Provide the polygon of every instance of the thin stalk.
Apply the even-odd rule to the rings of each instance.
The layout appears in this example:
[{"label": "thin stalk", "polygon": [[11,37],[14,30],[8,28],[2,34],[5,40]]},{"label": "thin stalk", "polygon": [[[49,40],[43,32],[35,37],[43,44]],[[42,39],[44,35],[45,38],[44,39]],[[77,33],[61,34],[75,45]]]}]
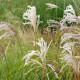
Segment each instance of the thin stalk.
[{"label": "thin stalk", "polygon": [[17,40],[15,38],[15,48],[17,48]]},{"label": "thin stalk", "polygon": [[[9,77],[8,75],[9,79],[10,80],[11,80],[10,77],[10,73],[7,62],[5,53],[4,55],[4,59],[6,63],[6,70],[8,71]],[[6,75],[7,77],[7,73],[6,71]]]},{"label": "thin stalk", "polygon": [[77,80],[75,71],[74,74],[74,80]]},{"label": "thin stalk", "polygon": [[[56,20],[57,18],[57,14],[58,8],[56,8]],[[56,0],[56,5],[58,5],[58,1]]]},{"label": "thin stalk", "polygon": [[79,74],[77,72],[77,80],[79,80]]},{"label": "thin stalk", "polygon": [[17,37],[18,41],[21,52],[21,53],[23,57],[23,54],[20,42],[18,35]]},{"label": "thin stalk", "polygon": [[[77,75],[77,80],[79,80],[79,76],[78,69],[79,68],[77,63],[77,70],[76,77]],[[79,62],[79,59],[78,60]]]},{"label": "thin stalk", "polygon": [[[9,80],[11,80],[10,77],[10,73],[9,69],[6,58],[5,56],[6,65],[6,69],[8,72],[9,76]],[[6,73],[6,75],[7,75],[7,74]]]},{"label": "thin stalk", "polygon": [[42,80],[46,80],[46,77],[43,77],[46,73],[47,75],[46,70],[46,59],[44,59],[43,62],[43,68],[44,66],[42,73]]},{"label": "thin stalk", "polygon": [[66,1],[64,0],[64,11],[65,9],[65,5]]},{"label": "thin stalk", "polygon": [[10,11],[12,11],[12,5],[10,0]]},{"label": "thin stalk", "polygon": [[77,13],[80,17],[80,15],[79,9],[76,2],[74,1],[76,0],[73,0],[73,2],[75,5],[77,12]]},{"label": "thin stalk", "polygon": [[15,1],[15,7],[16,9],[16,4],[17,4],[16,0]]},{"label": "thin stalk", "polygon": [[[37,31],[35,30],[34,34],[35,32],[35,49],[36,51],[36,47],[37,35]],[[35,63],[35,80],[37,80],[36,73],[37,75],[36,66],[36,62]],[[36,56],[35,55],[35,60],[36,60]]]},{"label": "thin stalk", "polygon": [[6,48],[5,53],[6,54],[10,45],[11,41],[10,40]]},{"label": "thin stalk", "polygon": [[6,63],[6,70],[8,71],[9,75],[9,80],[11,80],[10,77],[10,73],[9,69],[6,58],[6,54],[10,45],[10,40],[6,48],[4,56]]},{"label": "thin stalk", "polygon": [[10,0],[9,5],[10,3],[10,12],[12,10],[11,1],[12,0]]}]

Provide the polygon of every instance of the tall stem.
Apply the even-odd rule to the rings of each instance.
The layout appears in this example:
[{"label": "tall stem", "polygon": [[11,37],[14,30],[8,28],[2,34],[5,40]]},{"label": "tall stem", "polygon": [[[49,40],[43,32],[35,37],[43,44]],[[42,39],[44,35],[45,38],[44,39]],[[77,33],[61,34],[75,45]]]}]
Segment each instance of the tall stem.
[{"label": "tall stem", "polygon": [[[19,36],[17,36],[18,43],[21,51],[21,55],[23,56],[23,52],[21,46]],[[19,55],[18,54],[18,56],[19,56]]]},{"label": "tall stem", "polygon": [[[10,80],[10,73],[9,69],[6,58],[6,54],[8,50],[10,44],[10,40],[7,46],[5,51],[4,56],[6,63],[6,69],[8,72],[9,76],[9,80]],[[7,75],[7,74],[6,73],[6,75]]]},{"label": "tall stem", "polygon": [[[35,30],[34,34],[35,32],[35,49],[36,51],[36,47],[37,35],[37,31]],[[36,62],[35,63],[35,80],[37,80],[36,75],[37,71],[36,73]],[[36,56],[35,55],[35,60],[36,60]]]},{"label": "tall stem", "polygon": [[77,80],[79,80],[79,74],[77,72]]},{"label": "tall stem", "polygon": [[78,6],[76,2],[74,1],[76,0],[73,0],[73,2],[75,5],[77,12],[77,13],[80,17],[80,14]]},{"label": "tall stem", "polygon": [[[10,73],[7,62],[6,58],[5,56],[6,65],[6,69],[8,72],[9,76],[9,80],[11,80],[10,77]],[[6,73],[6,75],[7,75],[7,74]]]},{"label": "tall stem", "polygon": [[74,71],[74,80],[78,80],[76,78],[76,73]]},{"label": "tall stem", "polygon": [[[59,8],[56,8],[56,18],[54,19],[57,19],[57,9]],[[56,1],[56,5],[58,5],[57,2],[59,1],[55,0]]]},{"label": "tall stem", "polygon": [[42,63],[43,63],[43,67],[44,67],[42,72],[42,80],[47,80],[46,77],[43,77],[46,73],[46,59],[44,59]]},{"label": "tall stem", "polygon": [[10,1],[10,12],[12,10],[11,1],[11,0]]},{"label": "tall stem", "polygon": [[65,9],[65,0],[64,1],[64,11]]}]

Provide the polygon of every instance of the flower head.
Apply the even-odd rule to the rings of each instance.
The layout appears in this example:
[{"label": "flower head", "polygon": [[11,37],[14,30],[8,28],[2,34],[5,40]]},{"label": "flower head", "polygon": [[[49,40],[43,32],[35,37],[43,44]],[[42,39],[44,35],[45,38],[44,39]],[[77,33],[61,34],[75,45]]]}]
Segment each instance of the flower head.
[{"label": "flower head", "polygon": [[26,24],[31,24],[29,25],[33,26],[34,30],[34,33],[36,31],[40,22],[39,19],[40,21],[40,15],[37,16],[36,13],[36,7],[34,6],[30,7],[32,6],[28,6],[29,9],[27,10],[26,11],[23,15],[23,19],[27,21],[28,22],[23,23]]},{"label": "flower head", "polygon": [[80,61],[79,63],[80,60],[77,60],[77,58],[80,59],[80,56],[73,56],[69,54],[63,54],[65,55],[61,58],[62,62],[66,62],[66,64],[62,67],[61,72],[63,68],[68,65],[72,66],[72,67],[75,71],[76,73],[80,73]]},{"label": "flower head", "polygon": [[68,24],[75,22],[76,24],[77,20],[76,19],[77,17],[73,8],[72,5],[69,4],[66,8],[66,10],[64,10],[64,13],[63,18],[60,22],[61,26],[61,28],[63,28],[67,26],[66,22],[70,23]]},{"label": "flower head", "polygon": [[48,9],[57,8],[59,7],[55,5],[50,3],[46,3],[46,5],[50,8]]}]

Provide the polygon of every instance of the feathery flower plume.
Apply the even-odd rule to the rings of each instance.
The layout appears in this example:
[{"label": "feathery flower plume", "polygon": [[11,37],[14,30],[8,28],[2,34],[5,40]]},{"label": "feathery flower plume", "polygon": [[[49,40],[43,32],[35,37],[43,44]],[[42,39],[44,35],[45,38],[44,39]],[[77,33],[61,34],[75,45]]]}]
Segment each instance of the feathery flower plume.
[{"label": "feathery flower plume", "polygon": [[54,4],[48,3],[45,4],[50,8],[47,9],[58,8],[58,6]]},{"label": "feathery flower plume", "polygon": [[50,25],[48,27],[58,28],[60,26],[60,22],[53,20],[47,20],[47,23]]},{"label": "feathery flower plume", "polygon": [[63,50],[62,53],[66,52],[66,51],[70,52],[68,53],[72,55],[74,47],[74,44],[78,43],[76,42],[68,42],[64,44],[63,47],[59,47],[64,49]]},{"label": "feathery flower plume", "polygon": [[[2,38],[7,39],[12,39],[11,36],[13,36],[17,37],[17,33],[15,29],[14,29],[10,23],[4,22],[0,22],[0,33],[1,31],[5,32],[0,35],[0,40],[4,39]],[[0,44],[0,51],[1,49],[0,53],[2,54],[3,58],[5,58],[7,50],[8,50],[8,47],[5,48],[7,48],[5,52],[3,45]],[[10,41],[8,45],[9,47],[10,43]]]},{"label": "feathery flower plume", "polygon": [[[48,46],[47,45],[47,41],[46,43],[42,37],[39,41],[40,42],[36,42],[36,44],[34,41],[34,45],[37,44],[40,48],[40,52],[39,50],[35,51],[33,50],[29,52],[31,53],[29,53],[23,57],[23,61],[25,58],[25,66],[28,65],[30,65],[28,64],[32,62],[32,65],[30,66],[34,66],[35,65],[35,61],[37,65],[36,70],[38,67],[38,71],[37,69],[38,72],[41,68],[45,70],[46,70],[46,74],[47,72],[47,67],[49,67],[53,70],[56,69],[52,67],[52,65],[47,64],[46,61],[46,55],[50,45],[52,41],[51,40]],[[27,74],[33,70],[35,69],[35,67],[31,69],[25,74]],[[53,73],[57,76],[55,77],[58,78],[58,76],[56,72]],[[33,58],[31,57],[36,56],[37,57],[36,60]],[[48,74],[47,76],[48,80],[49,80]]]},{"label": "feathery flower plume", "polygon": [[79,24],[80,23],[80,19],[79,16],[77,17],[73,8],[72,5],[69,4],[66,8],[66,10],[64,10],[64,12],[63,19],[60,21],[61,29],[63,29],[68,26],[67,25],[66,23],[70,24],[73,23]]},{"label": "feathery flower plume", "polygon": [[80,34],[68,33],[67,33],[63,34],[63,36],[61,38],[61,44],[68,40],[72,38],[79,40],[80,40],[79,35],[80,37]]},{"label": "feathery flower plume", "polygon": [[[68,65],[72,66],[74,70],[76,73],[80,73],[80,59],[79,61],[80,57],[76,56],[78,57],[73,56],[69,54],[63,54],[65,55],[61,58],[62,62],[66,62],[66,63],[61,69],[62,72],[63,70],[63,68]],[[77,58],[78,58],[78,59],[77,60]]]},{"label": "feathery flower plume", "polygon": [[23,20],[24,18],[25,22],[24,24],[31,24],[29,25],[33,26],[34,30],[34,32],[37,31],[38,27],[40,23],[40,15],[36,15],[36,7],[34,6],[30,7],[32,6],[28,6],[29,9],[27,10],[26,11],[23,15]]},{"label": "feathery flower plume", "polygon": [[23,60],[26,59],[25,64],[25,66],[29,64],[29,59],[30,61],[31,57],[35,55],[38,56],[37,51],[30,51],[30,53],[29,53],[23,57]]},{"label": "feathery flower plume", "polygon": [[[8,35],[12,35],[16,37],[17,37],[17,32],[16,31],[10,23],[6,22],[0,22],[0,31],[3,31],[4,29],[5,33],[3,34],[7,34],[6,37]],[[9,34],[9,33],[10,33],[11,34]]]},{"label": "feathery flower plume", "polygon": [[[52,41],[50,42],[48,46],[47,47],[47,42],[44,41],[42,37],[40,41],[39,39],[39,42],[36,42],[37,45],[40,46],[40,52],[39,50],[35,51],[30,51],[30,53],[28,53],[25,57],[24,55],[23,59],[26,59],[26,63],[24,64],[27,64],[31,58],[31,57],[35,55],[39,57],[43,63],[44,59],[46,59],[46,54],[50,45]],[[34,44],[35,45],[35,41]]]},{"label": "feathery flower plume", "polygon": [[3,55],[3,61],[5,58],[5,51],[3,46],[0,42],[0,53],[2,57]]},{"label": "feathery flower plume", "polygon": [[[60,72],[62,72],[64,68],[65,67],[69,65],[72,66],[72,68],[74,69],[75,72],[76,72],[76,74],[80,74],[80,56],[75,52],[75,50],[77,48],[80,47],[80,29],[76,27],[74,27],[72,28],[71,26],[70,28],[67,29],[71,29],[72,31],[71,33],[64,33],[64,35],[61,37],[61,44],[65,44],[61,48],[63,48],[63,50],[62,53],[63,53],[62,58],[61,58],[62,62],[65,62],[65,65],[63,65],[63,67],[62,67]],[[74,53],[76,54],[74,55]],[[65,54],[66,51],[66,54]],[[71,40],[72,39],[72,40]],[[75,45],[76,45],[76,46]],[[76,55],[76,56],[75,56]]]}]

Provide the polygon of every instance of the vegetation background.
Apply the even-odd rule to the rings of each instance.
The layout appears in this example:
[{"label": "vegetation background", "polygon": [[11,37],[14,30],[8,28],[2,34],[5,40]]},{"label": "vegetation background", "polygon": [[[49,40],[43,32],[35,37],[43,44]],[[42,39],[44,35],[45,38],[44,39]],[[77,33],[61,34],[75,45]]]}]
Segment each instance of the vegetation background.
[{"label": "vegetation background", "polygon": [[[45,23],[41,24],[39,27],[42,28],[49,26],[47,25],[47,21],[48,19],[54,19],[60,21],[63,16],[63,10],[65,10],[65,9],[67,5],[71,4],[71,5],[73,5],[74,9],[76,12],[77,15],[79,15],[77,14],[77,10],[75,4],[74,4],[73,0],[0,0],[0,22],[3,22],[4,21],[4,22],[8,22],[12,24],[18,33],[18,39],[17,38],[15,38],[15,41],[11,41],[11,43],[7,52],[7,54],[6,54],[6,61],[3,61],[3,57],[0,55],[0,80],[35,80],[35,74],[34,74],[34,69],[33,72],[31,72],[29,75],[25,76],[25,72],[30,68],[31,68],[31,66],[28,66],[28,67],[24,67],[24,61],[22,59],[24,55],[28,53],[28,51],[33,50],[34,49],[33,42],[34,41],[34,36],[33,36],[34,34],[33,34],[33,31],[32,28],[29,29],[27,28],[28,27],[23,25],[24,20],[23,20],[23,14],[27,10],[27,7],[28,5],[35,6],[37,8],[37,14],[40,14],[40,16],[41,18],[40,19]],[[45,40],[49,43],[51,39],[53,40],[52,44],[51,44],[50,49],[49,49],[46,57],[49,60],[49,59],[51,60],[54,61],[54,60],[57,61],[59,63],[61,62],[59,58],[61,53],[61,49],[59,47],[60,46],[60,38],[61,38],[61,36],[63,33],[62,32],[57,32],[56,34],[53,35],[50,35],[48,36],[48,35],[41,34],[39,30],[37,34],[38,35],[37,38],[41,38],[41,37],[44,37]],[[55,75],[54,75],[54,73],[51,73],[51,75],[49,75],[50,76],[50,80],[73,80],[73,69],[70,66],[65,68],[65,70],[63,71],[63,73],[61,74],[61,76],[59,76],[59,79],[56,79]],[[54,4],[60,7],[61,9],[50,9],[50,10],[47,10],[47,6],[45,5],[45,3],[51,3]],[[4,49],[6,49],[7,43],[9,43],[9,40],[4,40],[4,39],[1,42],[4,45]],[[39,73],[37,73],[37,80],[41,80],[42,77],[42,72],[41,71]],[[78,7],[80,7],[80,3],[79,3],[79,0],[75,0],[76,4],[78,5]],[[62,66],[62,64],[59,65]],[[61,9],[63,9],[62,11]],[[63,64],[63,65],[65,65]]]},{"label": "vegetation background", "polygon": [[[28,5],[32,5],[32,6],[35,6],[37,8],[37,14],[40,14],[41,20],[44,21],[43,26],[40,27],[44,27],[45,26],[46,27],[46,20],[48,20],[48,19],[56,19],[56,20],[60,20],[60,18],[62,18],[63,17],[63,10],[66,8],[66,6],[68,6],[70,4],[73,5],[74,8],[76,12],[77,9],[76,8],[74,3],[73,0],[16,0],[14,1],[14,0],[0,0],[0,22],[2,19],[4,22],[5,20],[7,21],[5,17],[7,17],[7,16],[11,18],[11,16],[9,16],[9,14],[8,14],[10,12],[14,16],[20,19],[20,20],[23,21],[23,16],[22,16],[23,14],[26,11]],[[59,6],[61,9],[51,9],[51,10],[47,10],[47,6],[45,5],[45,3],[51,3],[56,5]],[[76,2],[79,8],[80,4],[79,4],[79,0],[75,0],[75,2]],[[62,11],[61,9],[63,9]],[[6,16],[6,15],[8,15]],[[6,13],[6,14],[5,13]],[[4,16],[5,16],[5,17]]]}]

